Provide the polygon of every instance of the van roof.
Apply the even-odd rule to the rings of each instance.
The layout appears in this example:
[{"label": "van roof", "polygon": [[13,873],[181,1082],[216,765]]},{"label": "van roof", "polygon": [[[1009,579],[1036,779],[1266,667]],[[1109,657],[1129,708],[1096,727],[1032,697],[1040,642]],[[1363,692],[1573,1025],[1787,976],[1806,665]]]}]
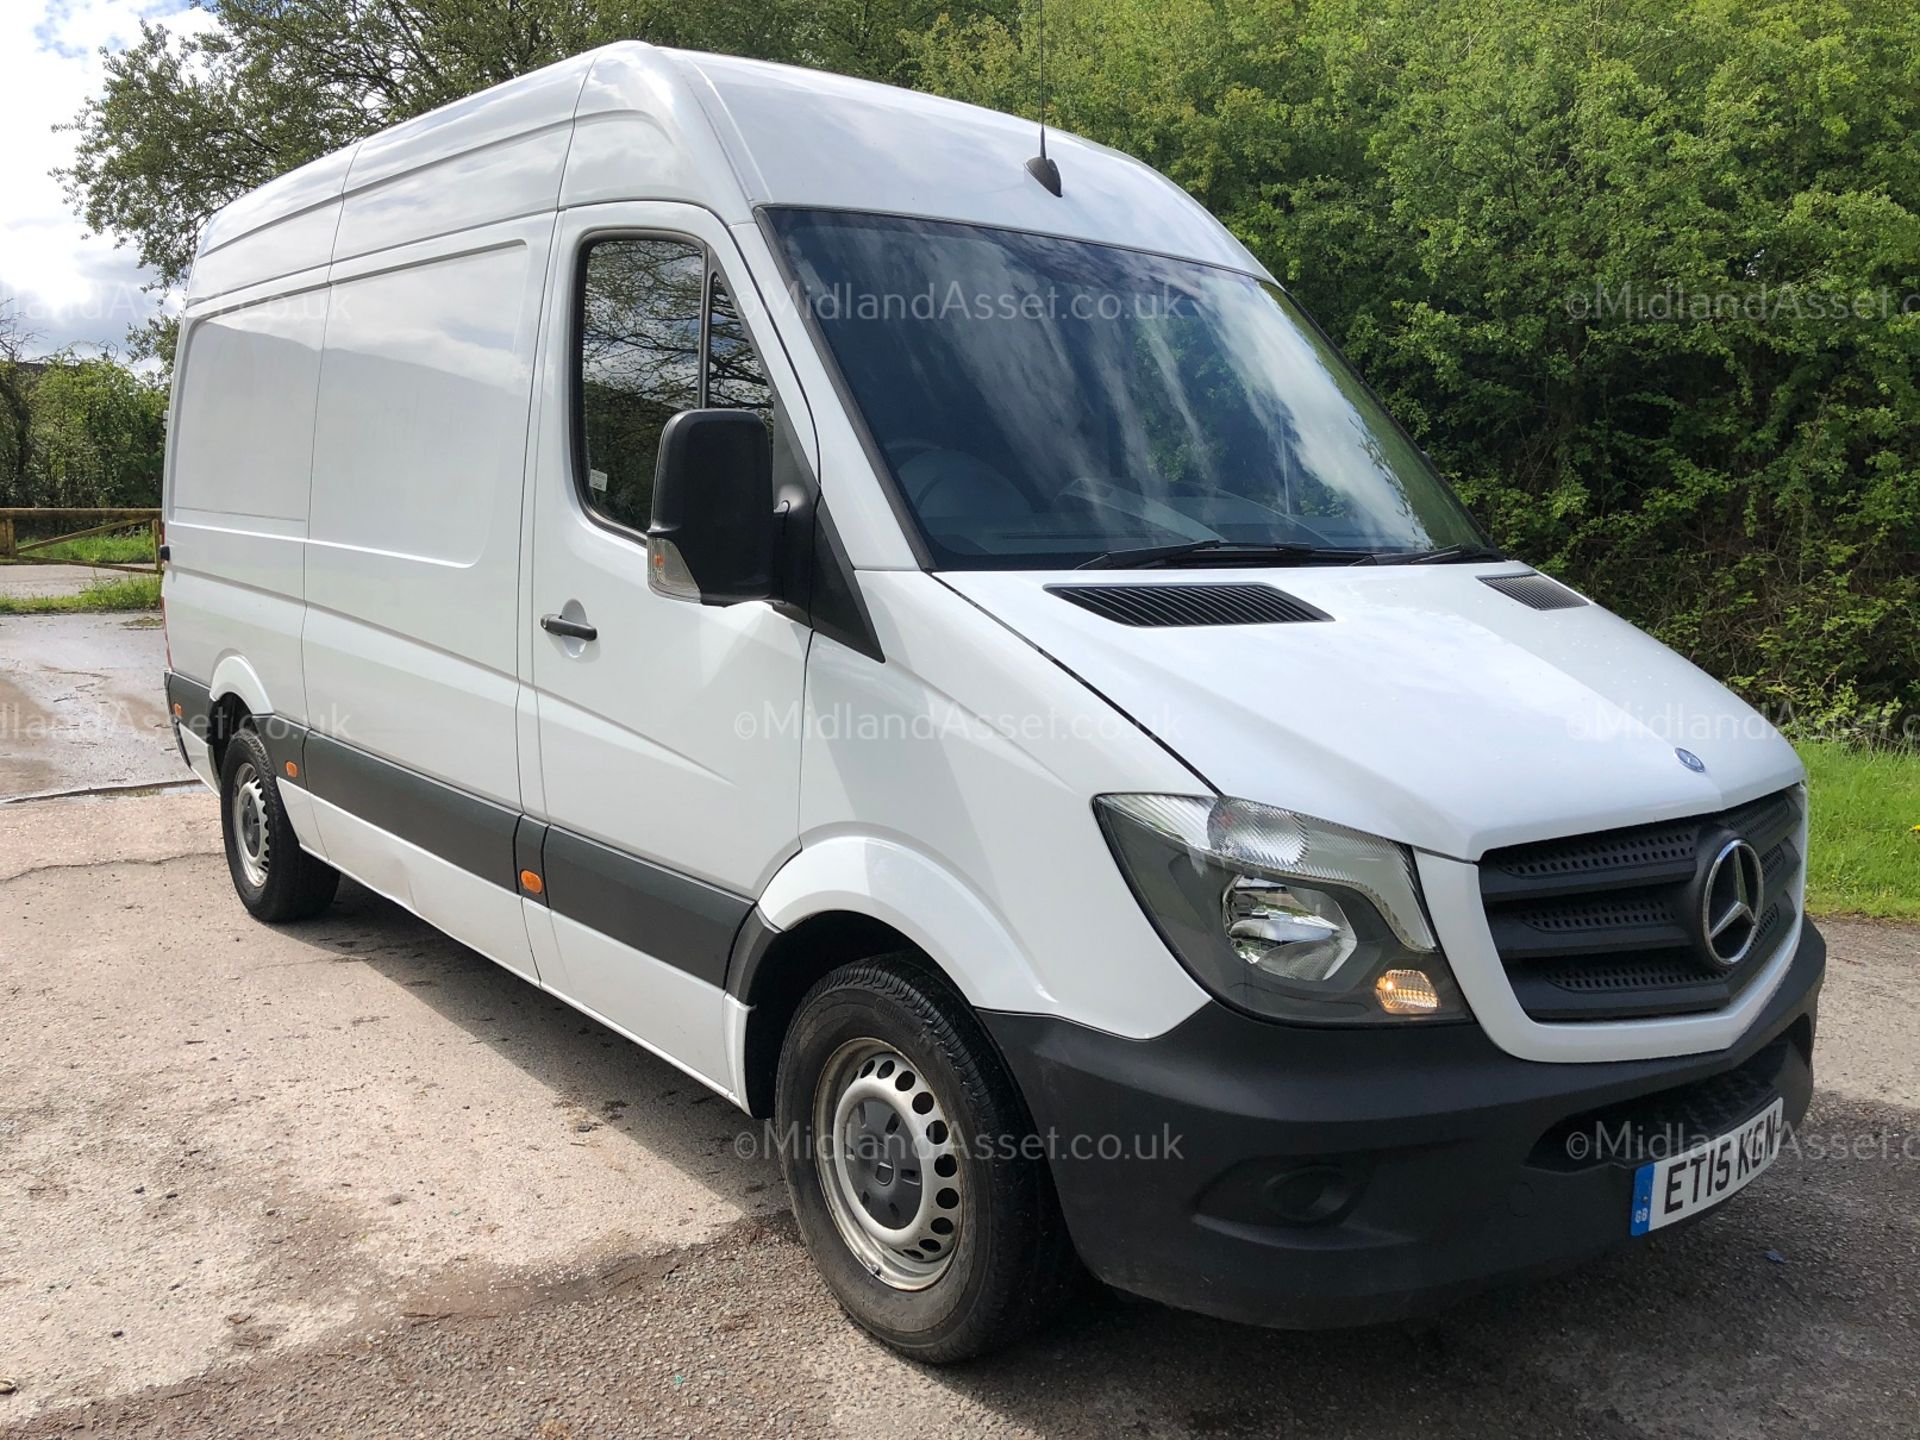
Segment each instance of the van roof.
[{"label": "van roof", "polygon": [[582,54],[409,120],[278,178],[227,205],[203,226],[188,295],[190,304],[364,254],[491,222],[565,206],[620,200],[680,200],[705,206],[730,224],[750,223],[758,205],[806,205],[950,219],[1118,243],[1262,273],[1259,265],[1205,209],[1156,171],[1110,148],[1050,129],[1047,148],[1062,170],[1063,196],[1050,195],[1023,167],[1038,145],[1034,121],[908,90],[792,66],[622,42]]}]

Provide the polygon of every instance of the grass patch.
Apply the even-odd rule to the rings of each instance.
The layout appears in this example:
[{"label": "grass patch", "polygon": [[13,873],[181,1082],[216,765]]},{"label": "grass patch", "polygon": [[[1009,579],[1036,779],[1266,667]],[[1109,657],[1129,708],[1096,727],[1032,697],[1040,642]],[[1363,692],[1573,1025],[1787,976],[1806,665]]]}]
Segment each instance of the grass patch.
[{"label": "grass patch", "polygon": [[1920,752],[1848,746],[1838,742],[1816,741],[1797,746],[1809,772],[1811,820],[1808,908],[1813,914],[1851,914],[1890,919],[1920,920]]},{"label": "grass patch", "polygon": [[157,575],[135,575],[116,579],[96,581],[77,593],[63,595],[18,597],[0,596],[0,614],[40,614],[148,610],[156,610],[160,606],[161,577]]},{"label": "grass patch", "polygon": [[21,563],[128,564],[152,563],[155,557],[151,530],[143,526],[135,533],[116,533],[83,537],[31,552],[21,558]]}]

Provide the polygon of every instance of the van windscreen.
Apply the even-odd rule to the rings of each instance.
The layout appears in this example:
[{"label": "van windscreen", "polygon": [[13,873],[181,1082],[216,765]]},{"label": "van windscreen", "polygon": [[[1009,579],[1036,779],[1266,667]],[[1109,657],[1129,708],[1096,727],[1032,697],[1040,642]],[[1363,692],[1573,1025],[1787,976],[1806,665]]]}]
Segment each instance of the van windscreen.
[{"label": "van windscreen", "polygon": [[1233,271],[1108,245],[956,223],[846,212],[776,208],[765,211],[795,279],[794,301],[810,310],[936,565],[945,568],[1044,568],[1155,546],[1278,546],[1366,556],[1479,545],[1483,536],[1425,459],[1291,298],[1275,286]]}]

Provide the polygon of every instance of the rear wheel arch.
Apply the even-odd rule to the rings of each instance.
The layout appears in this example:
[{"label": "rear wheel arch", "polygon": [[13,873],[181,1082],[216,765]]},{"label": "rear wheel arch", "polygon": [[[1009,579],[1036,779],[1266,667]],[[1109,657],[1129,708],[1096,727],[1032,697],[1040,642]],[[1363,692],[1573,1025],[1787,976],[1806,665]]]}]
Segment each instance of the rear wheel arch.
[{"label": "rear wheel arch", "polygon": [[209,732],[207,736],[215,775],[220,773],[229,742],[238,731],[252,723],[253,713],[243,698],[236,692],[230,691],[213,699],[209,715]]},{"label": "rear wheel arch", "polygon": [[240,655],[228,653],[215,664],[208,686],[211,705],[209,741],[215,773],[219,774],[228,742],[241,726],[260,716],[273,714],[273,707],[268,692],[251,664]]},{"label": "rear wheel arch", "polygon": [[216,701],[228,695],[237,696],[251,714],[273,713],[275,707],[267,688],[251,663],[242,655],[230,652],[217,661],[208,682],[210,697]]},{"label": "rear wheel arch", "polygon": [[249,718],[240,721],[227,737],[219,773],[223,846],[237,895],[252,917],[271,924],[316,916],[333,901],[340,873],[304,849],[285,806],[266,742]]}]

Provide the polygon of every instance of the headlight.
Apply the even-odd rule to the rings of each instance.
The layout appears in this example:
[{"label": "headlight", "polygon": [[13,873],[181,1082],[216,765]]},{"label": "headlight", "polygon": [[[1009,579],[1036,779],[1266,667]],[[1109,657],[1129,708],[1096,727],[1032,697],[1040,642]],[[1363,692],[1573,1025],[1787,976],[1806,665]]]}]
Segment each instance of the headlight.
[{"label": "headlight", "polygon": [[1095,810],[1123,871],[1149,917],[1178,958],[1205,988],[1235,1007],[1266,1018],[1337,1024],[1466,1017],[1466,1007],[1428,924],[1409,852],[1391,841],[1254,802],[1198,796],[1109,795],[1096,798]]}]

